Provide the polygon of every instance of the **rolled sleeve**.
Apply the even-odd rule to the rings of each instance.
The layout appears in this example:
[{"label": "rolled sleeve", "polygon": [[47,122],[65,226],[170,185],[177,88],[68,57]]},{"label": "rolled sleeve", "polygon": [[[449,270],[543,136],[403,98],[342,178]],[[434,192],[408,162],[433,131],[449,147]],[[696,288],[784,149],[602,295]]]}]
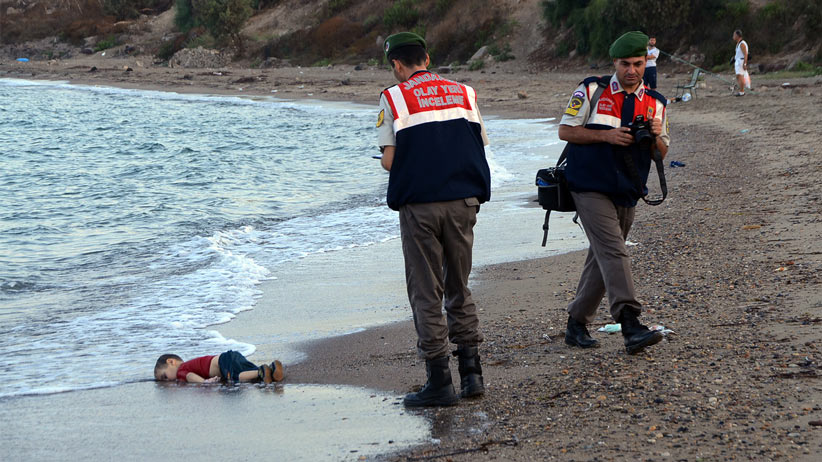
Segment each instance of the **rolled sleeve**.
[{"label": "rolled sleeve", "polygon": [[490,143],[487,134],[485,125],[479,110],[479,108],[476,108],[477,116],[478,114],[481,128],[481,138],[484,146],[488,146]]},{"label": "rolled sleeve", "polygon": [[590,104],[587,90],[585,84],[580,84],[571,96],[560,121],[560,125],[575,126],[580,126],[584,125],[588,118],[589,108]]},{"label": "rolled sleeve", "polygon": [[378,144],[380,147],[389,146],[396,146],[396,141],[393,126],[394,116],[389,104],[385,95],[381,95],[380,100],[380,114],[377,125],[378,135]]},{"label": "rolled sleeve", "polygon": [[670,138],[668,130],[668,125],[667,110],[663,111],[662,124],[662,130],[660,135],[659,135],[662,141],[665,146],[670,146]]}]

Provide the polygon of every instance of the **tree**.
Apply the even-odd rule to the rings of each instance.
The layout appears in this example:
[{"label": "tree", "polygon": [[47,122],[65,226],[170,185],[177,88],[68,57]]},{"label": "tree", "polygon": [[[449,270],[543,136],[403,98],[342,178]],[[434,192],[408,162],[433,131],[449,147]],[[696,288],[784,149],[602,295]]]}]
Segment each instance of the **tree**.
[{"label": "tree", "polygon": [[177,0],[177,13],[174,21],[180,29],[185,32],[195,27],[202,26],[213,36],[219,40],[231,39],[242,51],[243,43],[240,32],[247,19],[251,17],[254,11],[252,7],[254,0]]}]

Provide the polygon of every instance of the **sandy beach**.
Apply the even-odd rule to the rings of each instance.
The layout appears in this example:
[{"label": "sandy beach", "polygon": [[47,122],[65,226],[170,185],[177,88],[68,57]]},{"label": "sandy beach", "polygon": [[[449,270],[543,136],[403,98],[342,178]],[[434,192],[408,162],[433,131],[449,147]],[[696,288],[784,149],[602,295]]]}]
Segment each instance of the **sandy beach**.
[{"label": "sandy beach", "polygon": [[[592,351],[568,348],[563,342],[566,303],[572,299],[584,256],[582,252],[474,268],[474,294],[486,340],[481,349],[487,392],[483,399],[462,402],[454,408],[413,411],[432,422],[432,441],[384,458],[391,460],[763,460],[816,460],[822,452],[822,272],[822,168],[820,164],[822,77],[776,80],[754,76],[754,94],[733,98],[727,84],[710,78],[693,101],[668,105],[672,143],[666,162],[669,198],[658,208],[640,204],[630,238],[637,295],[645,306],[644,323],[673,329],[664,342],[637,356],[626,356],[620,335],[593,332],[603,345]],[[73,83],[175,91],[375,103],[379,90],[393,83],[387,69],[340,66],[325,68],[236,69],[175,69],[153,66],[138,59],[103,59],[95,57],[66,61],[18,63],[0,62],[0,78],[67,80]],[[424,363],[416,358],[413,326],[407,321],[304,345],[307,360],[289,368],[287,384],[337,384],[367,387],[401,396],[424,382]],[[559,117],[575,84],[588,74],[609,74],[608,69],[547,73],[498,65],[479,71],[459,71],[447,76],[476,87],[484,114],[511,117]],[[669,75],[662,69],[659,89],[669,97],[688,73]],[[603,306],[594,327],[612,322]],[[539,247],[540,229],[534,229],[534,248]],[[685,167],[670,168],[669,161],[680,161]],[[255,319],[265,319],[265,313],[253,310]],[[227,327],[244,321],[245,312]]]}]

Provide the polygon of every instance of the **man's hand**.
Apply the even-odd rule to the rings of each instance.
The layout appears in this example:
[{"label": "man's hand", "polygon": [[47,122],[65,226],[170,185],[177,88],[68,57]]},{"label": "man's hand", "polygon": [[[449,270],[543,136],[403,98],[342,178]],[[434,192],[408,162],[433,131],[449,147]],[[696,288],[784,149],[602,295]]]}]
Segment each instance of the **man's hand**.
[{"label": "man's hand", "polygon": [[396,150],[396,146],[382,146],[383,154],[381,160],[381,165],[386,171],[390,171],[393,163],[394,155]]},{"label": "man's hand", "polygon": [[634,138],[630,132],[630,128],[626,127],[619,127],[614,129],[598,131],[603,135],[603,141],[612,144],[622,146],[629,146],[634,142]]},{"label": "man's hand", "polygon": [[656,136],[660,136],[662,133],[662,120],[658,118],[655,118],[651,120],[651,133]]}]

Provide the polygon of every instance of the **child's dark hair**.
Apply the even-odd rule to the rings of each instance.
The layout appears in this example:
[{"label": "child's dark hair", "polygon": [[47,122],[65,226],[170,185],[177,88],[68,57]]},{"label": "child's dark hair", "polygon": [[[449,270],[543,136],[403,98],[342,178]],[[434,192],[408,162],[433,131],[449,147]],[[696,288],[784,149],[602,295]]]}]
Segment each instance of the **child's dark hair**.
[{"label": "child's dark hair", "polygon": [[393,68],[393,60],[399,60],[404,66],[409,67],[423,65],[425,62],[427,54],[426,50],[422,46],[416,45],[406,45],[391,51],[388,55],[388,60]]},{"label": "child's dark hair", "polygon": [[182,358],[177,355],[173,354],[162,354],[158,359],[155,365],[154,372],[156,378],[158,372],[165,368],[167,364],[167,359],[174,359],[182,361]]}]

